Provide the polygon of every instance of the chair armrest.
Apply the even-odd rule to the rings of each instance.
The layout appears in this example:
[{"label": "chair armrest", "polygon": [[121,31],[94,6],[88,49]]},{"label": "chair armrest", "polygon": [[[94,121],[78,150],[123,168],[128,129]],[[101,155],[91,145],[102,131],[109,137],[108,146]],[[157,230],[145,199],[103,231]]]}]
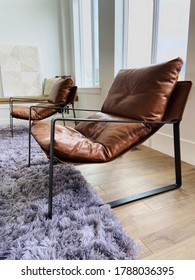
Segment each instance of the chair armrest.
[{"label": "chair armrest", "polygon": [[9,103],[10,105],[14,103],[15,102],[23,102],[30,103],[37,102],[35,103],[40,102],[47,102],[47,100],[37,99],[30,97],[26,98],[28,97],[10,97],[9,99]]},{"label": "chair armrest", "polygon": [[[71,121],[94,122],[100,122],[105,123],[103,122],[118,123],[135,123],[152,124],[173,124],[177,122],[179,121],[177,120],[168,120],[162,121],[164,120],[158,121],[152,121],[136,120],[130,119],[124,120],[118,119],[113,120],[107,119],[100,119],[82,118],[63,118],[55,117],[51,119],[51,122],[54,123],[57,121]],[[93,110],[96,111],[94,112],[100,112],[100,111]],[[88,111],[94,111],[92,110],[90,110]]]},{"label": "chair armrest", "polygon": [[29,100],[35,100],[36,101],[45,100],[43,99],[47,97],[45,96],[41,96],[43,95],[35,97],[33,96],[27,96],[29,97],[21,96],[11,97],[8,99],[12,101],[13,100],[24,100],[28,101]]},{"label": "chair armrest", "polygon": [[[100,112],[100,110],[92,109],[82,109],[70,108],[67,110],[74,111],[72,110],[77,111],[96,112]],[[61,107],[58,105],[53,105],[55,106],[51,106],[48,108],[53,109],[61,110],[65,109],[66,106]],[[30,109],[30,113],[32,109],[35,108],[45,108],[48,106],[35,105],[33,105],[29,107]],[[75,120],[76,120],[76,118],[72,119]],[[61,118],[62,120],[63,122],[63,118]],[[67,120],[69,119],[68,117]]]},{"label": "chair armrest", "polygon": [[70,110],[74,111],[72,110],[77,111],[81,111],[84,112],[82,111],[91,112],[101,112],[101,110],[97,109],[84,109],[80,108],[82,109],[76,108],[69,108],[69,110]]},{"label": "chair armrest", "polygon": [[[55,117],[53,118],[52,118],[51,122],[62,121],[74,121],[91,122],[102,122],[119,123],[135,123],[152,124],[173,124],[177,122],[179,121],[177,120],[169,120],[153,121],[149,121],[129,119],[125,120],[118,119],[113,120],[107,119],[98,119],[80,118],[69,118]],[[72,110],[84,112],[101,112],[101,110],[97,109],[82,109],[84,108],[79,109],[73,108],[69,108],[69,110]]]},{"label": "chair armrest", "polygon": [[10,97],[9,100],[9,106],[11,113],[12,111],[12,109],[14,105],[14,102],[19,103],[37,103],[37,102],[41,103],[45,103],[48,101],[46,100],[42,100],[29,97]]},{"label": "chair armrest", "polygon": [[[41,104],[37,105],[32,105],[28,108],[31,110],[34,108],[44,108],[59,109],[64,109],[64,107],[60,107],[59,105],[47,106],[48,102],[44,105],[39,105]],[[51,104],[53,103],[48,103]]]}]

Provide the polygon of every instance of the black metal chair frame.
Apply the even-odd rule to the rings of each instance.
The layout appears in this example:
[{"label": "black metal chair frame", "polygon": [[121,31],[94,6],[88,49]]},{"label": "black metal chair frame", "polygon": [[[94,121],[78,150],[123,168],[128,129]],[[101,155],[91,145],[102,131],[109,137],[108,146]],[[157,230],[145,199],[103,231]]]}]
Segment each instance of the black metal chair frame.
[{"label": "black metal chair frame", "polygon": [[[111,208],[113,208],[129,203],[149,197],[163,193],[172,190],[176,189],[181,187],[182,183],[181,164],[180,141],[180,120],[162,121],[147,121],[125,120],[126,121],[118,120],[106,120],[108,119],[102,120],[97,119],[77,118],[60,118],[56,117],[51,120],[50,143],[49,169],[49,183],[48,206],[48,218],[52,220],[52,211],[53,189],[53,178],[54,154],[55,128],[55,125],[57,121],[92,122],[99,122],[122,123],[134,123],[155,124],[164,125],[166,124],[173,125],[173,132],[174,154],[175,178],[175,183],[138,194],[120,199],[109,202],[107,203],[111,205]],[[31,150],[31,129],[29,129],[29,151],[28,166],[30,166]],[[79,111],[96,112],[100,112],[100,110],[93,110],[77,109],[73,110]],[[31,122],[29,122],[29,126],[31,126]]]}]

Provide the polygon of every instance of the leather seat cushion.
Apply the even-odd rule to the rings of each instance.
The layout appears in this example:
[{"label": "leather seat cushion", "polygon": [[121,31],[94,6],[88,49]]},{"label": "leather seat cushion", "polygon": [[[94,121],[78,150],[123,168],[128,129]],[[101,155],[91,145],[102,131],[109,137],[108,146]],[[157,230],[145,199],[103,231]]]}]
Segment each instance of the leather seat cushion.
[{"label": "leather seat cushion", "polygon": [[[49,117],[56,113],[58,111],[55,109],[51,109],[49,108],[54,106],[54,104],[48,103],[41,103],[39,104],[34,105],[37,106],[46,106],[46,108],[32,108],[31,113],[31,119],[34,120],[41,120],[41,119]],[[14,105],[12,109],[11,115],[15,118],[24,119],[24,120],[28,120],[29,118],[30,112],[29,114],[30,108],[31,107],[25,106]]]},{"label": "leather seat cushion", "polygon": [[137,69],[133,69],[121,70],[115,78],[104,103],[101,110],[102,112],[127,117],[138,120],[162,120],[165,111],[170,97],[176,84],[183,62],[181,58],[177,58],[167,62]]},{"label": "leather seat cushion", "polygon": [[[120,154],[128,150],[151,131],[151,128],[139,123],[110,123],[106,122],[102,123],[98,122],[97,123],[91,122],[80,122],[75,128],[67,127],[60,125],[56,125],[55,135],[54,152],[55,157],[61,161],[66,162],[104,162],[112,160]],[[32,129],[32,133],[35,139],[46,153],[49,157],[50,141],[50,124],[46,122],[33,122]],[[97,113],[90,117],[93,119],[119,119],[123,120],[128,119],[115,116],[108,116],[107,114]]]}]

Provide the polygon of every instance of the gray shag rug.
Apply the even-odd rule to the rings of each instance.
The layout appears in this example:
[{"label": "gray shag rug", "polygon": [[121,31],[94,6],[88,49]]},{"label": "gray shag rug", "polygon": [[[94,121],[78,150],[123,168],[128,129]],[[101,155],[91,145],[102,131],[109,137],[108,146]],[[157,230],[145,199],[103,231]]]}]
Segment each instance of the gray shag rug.
[{"label": "gray shag rug", "polygon": [[46,219],[48,203],[47,204],[48,192],[48,160],[45,155],[34,140],[32,142],[32,164],[30,168],[27,167],[28,149],[28,129],[27,125],[17,125],[14,129],[14,136],[12,139],[9,126],[0,126],[0,259],[15,260],[95,260],[127,260],[135,259],[137,254],[137,247],[133,239],[126,235],[120,223],[114,214],[109,205],[104,204],[84,178],[80,172],[74,166],[59,164],[54,166],[54,181],[53,216],[52,220]]}]

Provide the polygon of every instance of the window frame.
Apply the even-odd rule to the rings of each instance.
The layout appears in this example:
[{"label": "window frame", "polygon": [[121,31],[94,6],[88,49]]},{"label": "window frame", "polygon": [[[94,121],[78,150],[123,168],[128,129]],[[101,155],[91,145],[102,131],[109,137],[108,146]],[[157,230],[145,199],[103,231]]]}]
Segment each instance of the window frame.
[{"label": "window frame", "polygon": [[[153,0],[153,11],[152,28],[151,47],[150,60],[150,64],[154,64],[159,62],[158,56],[159,44],[159,34],[160,14],[160,10],[161,0]],[[129,35],[129,28],[128,30],[129,24],[129,10],[130,0],[123,0],[123,7],[124,5],[123,12],[123,35],[124,33],[123,40],[123,51],[124,53],[123,58],[123,63],[121,63],[121,68],[127,68],[128,66],[128,46],[127,39]],[[183,74],[182,79],[185,78],[185,70],[184,72],[184,76]]]},{"label": "window frame", "polygon": [[91,67],[92,71],[91,76],[91,85],[89,82],[87,85],[85,78],[85,69],[84,64],[85,66],[84,47],[84,37],[83,39],[84,30],[82,22],[82,13],[83,5],[82,0],[72,0],[72,11],[73,39],[74,53],[75,77],[77,85],[82,88],[95,87],[99,86],[99,50],[98,33],[99,35],[98,28],[98,24],[95,24],[95,19],[98,23],[98,0],[90,0],[91,10],[90,21],[91,19]]}]

